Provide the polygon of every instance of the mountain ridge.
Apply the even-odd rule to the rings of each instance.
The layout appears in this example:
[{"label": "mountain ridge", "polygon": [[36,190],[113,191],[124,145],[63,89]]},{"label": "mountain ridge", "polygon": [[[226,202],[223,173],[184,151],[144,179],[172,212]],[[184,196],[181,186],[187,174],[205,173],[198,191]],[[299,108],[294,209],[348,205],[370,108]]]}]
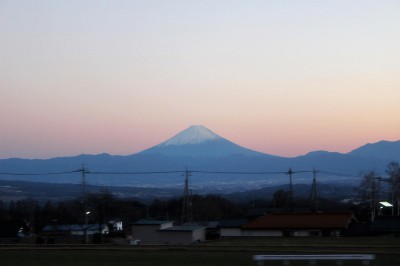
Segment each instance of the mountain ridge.
[{"label": "mountain ridge", "polygon": [[[13,158],[0,160],[0,180],[13,180],[58,183],[82,183],[80,170],[83,166],[89,171],[87,182],[91,184],[96,184],[120,186],[155,186],[166,187],[181,186],[183,181],[178,171],[193,170],[200,170],[193,174],[192,185],[202,187],[217,187],[235,186],[239,189],[246,187],[257,187],[287,182],[287,172],[289,168],[305,173],[295,173],[294,182],[310,182],[311,175],[306,172],[315,169],[319,170],[320,179],[335,182],[356,182],[360,173],[372,170],[384,174],[388,163],[392,161],[399,161],[400,155],[396,148],[399,142],[383,141],[362,146],[348,153],[342,153],[323,151],[315,151],[301,156],[288,158],[262,153],[245,148],[219,136],[202,126],[196,126],[185,130],[194,131],[199,130],[198,134],[180,135],[181,132],[161,143],[143,151],[130,155],[111,155],[104,153],[96,155],[81,154],[77,156],[59,157],[48,159],[23,159]],[[72,173],[60,175],[47,175],[44,173],[55,173],[64,171]],[[171,140],[168,145],[160,145]],[[387,148],[390,152],[386,153]]]},{"label": "mountain ridge", "polygon": [[[373,143],[368,143],[347,153],[349,155],[353,155],[383,159],[394,159],[397,157],[398,160],[400,160],[400,140],[398,141],[390,141],[383,140]],[[382,150],[386,150],[383,153]]]}]

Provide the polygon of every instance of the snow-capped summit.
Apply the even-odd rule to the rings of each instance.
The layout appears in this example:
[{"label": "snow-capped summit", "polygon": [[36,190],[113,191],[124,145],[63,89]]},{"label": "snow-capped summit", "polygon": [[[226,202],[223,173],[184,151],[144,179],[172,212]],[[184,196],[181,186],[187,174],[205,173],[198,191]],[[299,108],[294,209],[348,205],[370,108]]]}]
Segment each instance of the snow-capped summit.
[{"label": "snow-capped summit", "polygon": [[222,157],[237,154],[249,156],[255,156],[266,155],[240,146],[214,133],[206,127],[199,125],[193,125],[165,141],[159,144],[141,152],[143,154],[156,154],[180,156],[201,157]]},{"label": "snow-capped summit", "polygon": [[158,145],[161,146],[178,145],[197,144],[209,141],[214,141],[220,139],[221,139],[221,137],[214,133],[212,131],[205,127],[201,125],[193,125],[164,142]]}]

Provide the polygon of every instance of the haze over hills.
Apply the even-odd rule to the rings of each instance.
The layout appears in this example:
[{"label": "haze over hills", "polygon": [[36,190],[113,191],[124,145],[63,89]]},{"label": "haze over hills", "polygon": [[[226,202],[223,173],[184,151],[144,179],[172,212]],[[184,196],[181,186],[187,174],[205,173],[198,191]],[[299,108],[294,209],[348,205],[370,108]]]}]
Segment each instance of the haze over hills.
[{"label": "haze over hills", "polygon": [[[57,183],[78,183],[82,181],[81,174],[78,170],[84,165],[88,172],[87,177],[88,183],[108,186],[120,186],[177,187],[182,185],[183,181],[181,174],[186,169],[192,172],[191,185],[200,188],[224,189],[228,188],[240,190],[250,188],[287,183],[289,178],[285,174],[290,167],[295,171],[310,171],[315,168],[319,170],[318,180],[322,182],[359,182],[358,176],[363,172],[371,170],[384,174],[387,164],[392,161],[400,161],[399,141],[392,142],[384,141],[360,147],[347,154],[323,151],[311,152],[305,155],[292,158],[288,158],[270,155],[248,149],[234,143],[220,136],[203,126],[191,126],[168,140],[136,154],[125,156],[112,156],[107,154],[91,155],[82,155],[71,157],[63,157],[40,160],[16,159],[6,159],[0,160],[0,179]],[[293,179],[294,183],[310,183],[312,173],[295,173]],[[61,174],[43,175],[37,173],[59,173],[70,172]]]}]

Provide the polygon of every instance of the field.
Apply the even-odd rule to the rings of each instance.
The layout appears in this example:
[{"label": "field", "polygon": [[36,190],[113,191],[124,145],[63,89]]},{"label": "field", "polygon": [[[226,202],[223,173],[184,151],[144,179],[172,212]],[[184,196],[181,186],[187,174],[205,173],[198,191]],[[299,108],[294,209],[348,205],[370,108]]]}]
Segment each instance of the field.
[{"label": "field", "polygon": [[[45,246],[25,245],[6,245],[0,246],[0,265],[21,266],[104,266],[108,265],[129,266],[135,265],[152,266],[170,266],[189,265],[193,266],[208,265],[218,266],[237,265],[245,266],[258,264],[251,259],[254,254],[345,254],[349,253],[356,254],[375,254],[377,259],[370,264],[383,266],[400,265],[400,238],[260,238],[258,239],[236,239],[220,240],[187,246],[137,246],[77,245],[49,245]],[[362,261],[345,261],[343,265],[362,265]],[[317,262],[317,265],[337,265],[334,261]],[[291,265],[309,265],[308,262],[291,262]],[[282,265],[281,261],[265,264],[266,265]]]}]

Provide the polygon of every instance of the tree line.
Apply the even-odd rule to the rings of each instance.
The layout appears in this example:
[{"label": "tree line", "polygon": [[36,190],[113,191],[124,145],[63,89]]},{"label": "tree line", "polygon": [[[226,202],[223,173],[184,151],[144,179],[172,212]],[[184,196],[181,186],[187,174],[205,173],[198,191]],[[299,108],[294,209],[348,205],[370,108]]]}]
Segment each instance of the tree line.
[{"label": "tree line", "polygon": [[[9,220],[26,220],[37,233],[46,225],[51,223],[64,224],[83,224],[88,217],[88,223],[106,223],[111,220],[119,220],[127,224],[143,219],[171,220],[180,221],[184,201],[182,197],[178,197],[166,199],[155,199],[147,204],[134,199],[119,198],[106,189],[98,193],[87,194],[86,197],[79,197],[72,200],[40,202],[31,198],[7,202],[0,201],[0,221]],[[318,208],[312,205],[309,198],[301,197],[296,197],[294,201],[294,210],[307,211],[352,211],[360,221],[367,221],[379,214],[395,215],[400,216],[400,168],[399,163],[393,162],[388,165],[386,172],[388,176],[384,178],[372,171],[368,172],[362,176],[362,180],[354,195],[360,199],[359,204],[344,202],[318,197]],[[190,196],[190,207],[187,211],[191,221],[202,222],[239,218],[246,218],[255,206],[254,200],[246,202],[230,200],[220,195],[195,195]],[[278,189],[271,198],[257,199],[257,208],[267,208],[284,211],[290,211],[289,191],[284,189]],[[390,202],[394,207],[381,209],[380,202],[384,200]],[[87,211],[91,211],[89,215],[85,217]]]},{"label": "tree line", "polygon": [[[166,199],[155,199],[151,202],[145,203],[132,199],[128,199],[118,198],[107,190],[101,192],[87,195],[85,199],[81,197],[72,200],[56,202],[50,201],[42,203],[34,199],[24,199],[15,201],[11,201],[7,203],[0,201],[0,221],[11,220],[22,220],[27,221],[35,232],[39,232],[45,225],[52,224],[81,224],[85,223],[85,212],[90,211],[88,217],[88,223],[104,224],[112,220],[122,221],[125,225],[143,219],[168,220],[181,221],[183,198],[181,197]],[[239,202],[230,200],[218,195],[192,195],[190,199],[190,207],[187,211],[191,221],[202,222],[226,220],[225,219],[245,218],[254,207],[254,202]],[[282,210],[288,209],[289,204],[287,191],[279,190],[274,193],[273,199],[258,200],[256,206],[266,208],[278,208]],[[320,198],[320,209],[327,211],[345,210],[347,206],[331,200]],[[296,198],[295,208],[309,209],[309,200],[305,198]]]},{"label": "tree line", "polygon": [[[46,224],[81,224],[85,223],[86,213],[90,212],[88,215],[88,223],[96,223],[104,224],[111,220],[118,220],[128,224],[143,219],[172,220],[180,220],[183,202],[182,198],[173,198],[165,200],[155,199],[151,202],[147,204],[134,199],[118,198],[108,191],[105,190],[98,193],[88,194],[85,198],[81,197],[72,200],[55,202],[49,201],[43,203],[31,198],[7,202],[0,201],[0,221],[23,220],[27,221],[34,230],[38,233]],[[191,202],[190,215],[194,221],[206,221],[226,219],[240,217],[245,213],[244,205],[233,202],[217,195],[209,195],[205,196],[197,195],[192,195]]]}]

